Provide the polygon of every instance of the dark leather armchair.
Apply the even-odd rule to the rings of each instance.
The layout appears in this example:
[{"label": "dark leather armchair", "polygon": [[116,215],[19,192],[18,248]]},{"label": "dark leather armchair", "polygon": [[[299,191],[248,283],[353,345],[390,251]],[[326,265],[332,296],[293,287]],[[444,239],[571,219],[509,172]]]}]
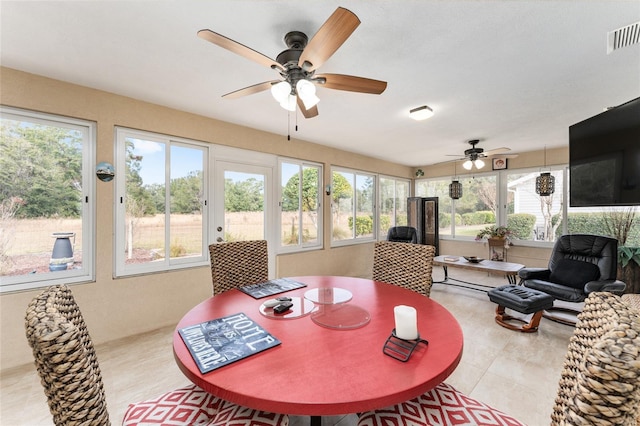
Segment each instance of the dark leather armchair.
[{"label": "dark leather armchair", "polygon": [[416,228],[408,226],[395,226],[388,229],[387,241],[394,242],[417,243],[417,232]]},{"label": "dark leather armchair", "polygon": [[621,295],[626,287],[625,283],[616,279],[617,271],[617,252],[618,240],[598,235],[574,234],[561,236],[555,243],[549,263],[548,268],[524,268],[519,271],[519,276],[523,285],[549,294],[558,300],[569,302],[583,302],[590,293],[603,291]]}]

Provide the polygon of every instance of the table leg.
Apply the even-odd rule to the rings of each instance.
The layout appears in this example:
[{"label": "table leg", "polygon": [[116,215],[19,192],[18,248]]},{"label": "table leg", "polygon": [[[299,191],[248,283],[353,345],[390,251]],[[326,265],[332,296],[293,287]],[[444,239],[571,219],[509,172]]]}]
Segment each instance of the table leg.
[{"label": "table leg", "polygon": [[311,416],[310,419],[310,426],[321,426],[322,422],[322,417],[320,416]]}]

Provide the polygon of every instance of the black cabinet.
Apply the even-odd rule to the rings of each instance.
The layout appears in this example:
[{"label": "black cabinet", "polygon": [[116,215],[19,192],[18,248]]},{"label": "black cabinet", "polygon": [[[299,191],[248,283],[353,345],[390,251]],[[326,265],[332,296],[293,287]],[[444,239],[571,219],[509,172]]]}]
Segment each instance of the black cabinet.
[{"label": "black cabinet", "polygon": [[407,200],[407,213],[408,225],[416,228],[418,236],[418,244],[434,245],[436,257],[439,254],[439,243],[438,204],[438,197],[409,197]]}]

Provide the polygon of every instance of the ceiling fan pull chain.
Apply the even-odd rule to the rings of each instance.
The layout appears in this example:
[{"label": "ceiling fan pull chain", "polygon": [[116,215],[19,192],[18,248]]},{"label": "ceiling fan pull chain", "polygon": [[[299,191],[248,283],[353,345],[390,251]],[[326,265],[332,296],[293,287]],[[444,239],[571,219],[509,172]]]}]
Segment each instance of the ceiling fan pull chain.
[{"label": "ceiling fan pull chain", "polygon": [[288,132],[287,139],[289,142],[291,138],[290,135],[290,123],[291,125],[290,120],[291,122],[290,117],[290,112],[287,113],[288,123]]}]

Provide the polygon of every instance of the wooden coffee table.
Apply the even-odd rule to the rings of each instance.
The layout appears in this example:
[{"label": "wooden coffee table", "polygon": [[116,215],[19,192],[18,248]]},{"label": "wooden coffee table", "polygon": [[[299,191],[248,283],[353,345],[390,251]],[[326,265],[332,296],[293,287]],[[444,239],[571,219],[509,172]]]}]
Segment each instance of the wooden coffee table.
[{"label": "wooden coffee table", "polygon": [[[444,279],[441,281],[434,281],[434,283],[443,283],[477,290],[486,291],[494,287],[484,285],[461,280],[450,277],[448,273],[448,268],[451,267],[502,274],[507,278],[509,284],[515,285],[517,279],[518,271],[525,266],[521,264],[499,261],[483,260],[478,263],[473,263],[466,260],[463,256],[442,255],[434,257],[433,266],[442,266],[444,271]],[[475,287],[468,287],[463,285],[451,283],[454,281],[460,283],[473,285]],[[458,260],[445,260],[456,258]]]}]

